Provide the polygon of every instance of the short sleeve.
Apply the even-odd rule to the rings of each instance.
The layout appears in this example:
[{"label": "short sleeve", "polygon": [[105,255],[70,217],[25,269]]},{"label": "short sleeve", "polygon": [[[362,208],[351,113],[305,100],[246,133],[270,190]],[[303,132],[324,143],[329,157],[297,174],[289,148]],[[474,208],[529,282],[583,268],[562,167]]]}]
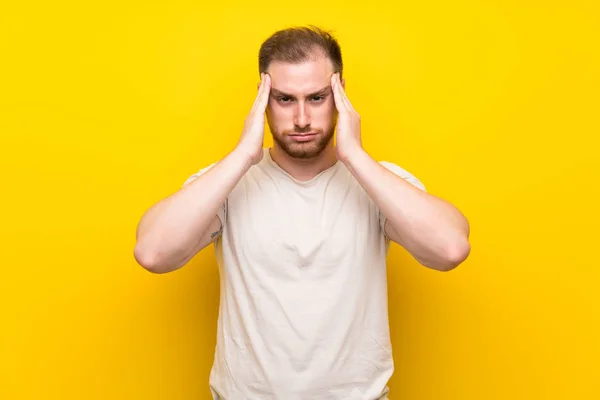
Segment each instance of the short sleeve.
[{"label": "short sleeve", "polygon": [[[183,183],[183,187],[187,186],[214,166],[217,163],[213,163],[208,166],[201,169],[197,172],[192,175]],[[220,220],[222,225],[224,226],[226,221],[227,215],[227,211],[228,203],[226,199],[225,201],[219,208],[217,215]]]},{"label": "short sleeve", "polygon": [[[418,179],[412,174],[406,170],[393,163],[385,161],[380,161],[379,164],[380,164],[398,176],[404,179],[408,182],[420,189],[426,192],[426,189],[422,182]],[[380,225],[383,232],[387,218],[378,208],[378,214]]]}]

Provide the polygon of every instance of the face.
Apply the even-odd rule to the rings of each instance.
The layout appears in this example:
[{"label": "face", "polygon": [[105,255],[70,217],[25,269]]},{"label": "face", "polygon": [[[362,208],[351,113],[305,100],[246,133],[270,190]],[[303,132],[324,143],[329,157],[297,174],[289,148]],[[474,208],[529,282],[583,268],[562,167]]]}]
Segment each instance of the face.
[{"label": "face", "polygon": [[277,62],[271,63],[267,71],[271,78],[271,89],[269,101],[266,112],[268,122],[275,144],[291,157],[301,159],[308,159],[316,157],[324,151],[332,141],[337,117],[337,113],[331,88],[330,79],[334,71],[331,61],[325,57],[320,57],[300,64]]}]

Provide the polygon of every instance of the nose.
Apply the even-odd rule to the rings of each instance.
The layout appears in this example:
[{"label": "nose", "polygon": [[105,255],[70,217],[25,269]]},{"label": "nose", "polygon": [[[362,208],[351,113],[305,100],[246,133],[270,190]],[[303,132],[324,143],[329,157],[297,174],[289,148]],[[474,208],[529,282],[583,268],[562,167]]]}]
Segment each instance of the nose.
[{"label": "nose", "polygon": [[298,102],[295,110],[294,121],[293,121],[296,126],[300,128],[304,128],[310,125],[311,121],[310,116],[309,109],[308,105],[304,102]]}]

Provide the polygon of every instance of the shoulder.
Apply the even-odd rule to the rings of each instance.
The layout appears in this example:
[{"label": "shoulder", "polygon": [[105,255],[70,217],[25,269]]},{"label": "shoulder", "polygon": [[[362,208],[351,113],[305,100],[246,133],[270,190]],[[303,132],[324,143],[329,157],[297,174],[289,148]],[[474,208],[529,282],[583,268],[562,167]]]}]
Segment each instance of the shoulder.
[{"label": "shoulder", "polygon": [[425,185],[412,173],[409,171],[392,162],[386,161],[379,161],[378,163],[384,167],[398,176],[404,179],[410,183],[424,191],[426,191]]}]

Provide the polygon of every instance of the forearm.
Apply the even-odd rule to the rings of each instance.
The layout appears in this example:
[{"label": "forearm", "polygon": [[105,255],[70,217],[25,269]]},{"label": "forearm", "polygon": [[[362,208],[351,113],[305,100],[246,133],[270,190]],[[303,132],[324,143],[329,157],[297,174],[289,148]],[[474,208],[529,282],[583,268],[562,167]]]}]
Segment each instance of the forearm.
[{"label": "forearm", "polygon": [[471,249],[468,241],[469,231],[469,224],[461,212],[449,202],[427,193],[398,176],[371,158],[364,150],[360,149],[344,162],[387,219],[394,239],[415,257],[423,265],[436,269],[444,270],[453,268],[465,259]]},{"label": "forearm", "polygon": [[209,170],[175,193],[159,202],[147,211],[140,221],[137,231],[137,241],[135,249],[136,258],[146,260],[150,265],[169,266],[177,264],[184,259],[188,259],[197,248],[199,242],[218,213],[219,208],[236,185],[249,168],[251,163],[247,156],[241,152],[234,150],[226,156]]}]

